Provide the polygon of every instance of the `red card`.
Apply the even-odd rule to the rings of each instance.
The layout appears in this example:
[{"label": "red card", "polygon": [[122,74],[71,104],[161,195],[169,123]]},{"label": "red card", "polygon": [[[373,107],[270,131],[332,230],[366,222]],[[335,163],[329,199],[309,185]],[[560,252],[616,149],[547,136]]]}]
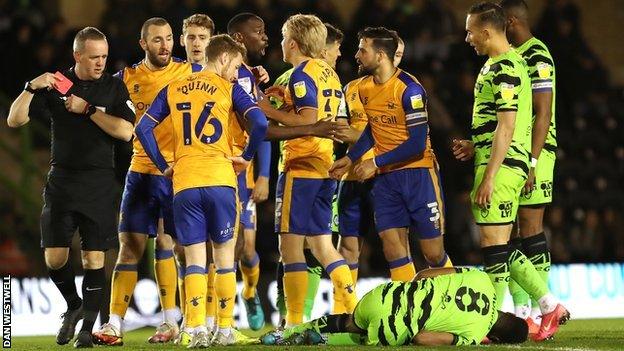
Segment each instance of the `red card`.
[{"label": "red card", "polygon": [[61,93],[63,95],[65,95],[73,85],[73,84],[74,83],[61,73],[57,71],[54,75],[58,78],[58,79],[55,84],[55,89]]}]

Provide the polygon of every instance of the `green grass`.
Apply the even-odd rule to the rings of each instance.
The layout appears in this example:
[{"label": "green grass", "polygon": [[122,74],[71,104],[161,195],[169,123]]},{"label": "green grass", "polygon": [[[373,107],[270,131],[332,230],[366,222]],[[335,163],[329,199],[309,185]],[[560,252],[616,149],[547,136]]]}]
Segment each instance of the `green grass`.
[{"label": "green grass", "polygon": [[[505,346],[488,346],[483,348],[487,350],[528,350],[561,351],[618,350],[624,350],[624,319],[597,319],[593,320],[572,320],[567,325],[563,326],[556,336],[555,340],[539,343],[527,342],[521,345]],[[155,350],[182,349],[182,347],[176,347],[172,345],[150,345],[145,341],[154,330],[145,328],[128,333],[124,339],[125,346],[111,349],[116,350]],[[13,337],[13,349],[20,350],[68,350],[73,348],[69,345],[61,346],[56,345],[53,336],[43,337]],[[317,349],[313,346],[297,347],[276,347],[255,345],[253,346],[232,346],[225,348],[232,351],[241,350],[271,349],[280,350],[305,349]],[[418,350],[476,350],[474,346],[469,347],[454,347],[418,348]],[[333,351],[344,350],[356,350],[362,347],[354,347],[322,346],[329,348]],[[245,332],[249,335],[256,336],[261,333]],[[365,349],[376,349],[371,346]],[[96,348],[102,349],[104,347],[96,346]]]}]

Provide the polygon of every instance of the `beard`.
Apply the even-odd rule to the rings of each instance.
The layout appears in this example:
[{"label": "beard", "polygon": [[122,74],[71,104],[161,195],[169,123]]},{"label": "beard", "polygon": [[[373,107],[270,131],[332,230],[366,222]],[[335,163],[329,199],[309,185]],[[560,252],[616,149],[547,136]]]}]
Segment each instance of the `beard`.
[{"label": "beard", "polygon": [[359,64],[358,67],[358,77],[364,77],[362,76],[372,75],[374,71],[374,69],[365,67],[361,64]]},{"label": "beard", "polygon": [[171,59],[171,53],[168,54],[167,58],[163,60],[162,58],[158,56],[158,53],[154,53],[148,50],[147,55],[148,59],[151,64],[155,66],[160,68],[164,67],[168,65]]}]

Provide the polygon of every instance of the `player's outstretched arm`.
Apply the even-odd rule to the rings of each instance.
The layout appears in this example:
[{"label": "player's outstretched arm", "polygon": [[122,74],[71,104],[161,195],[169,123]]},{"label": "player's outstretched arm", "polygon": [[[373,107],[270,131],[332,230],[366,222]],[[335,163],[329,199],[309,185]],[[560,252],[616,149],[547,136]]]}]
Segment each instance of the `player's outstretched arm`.
[{"label": "player's outstretched arm", "polygon": [[317,121],[317,111],[313,108],[305,108],[300,110],[298,114],[291,111],[279,110],[274,108],[267,99],[264,99],[257,104],[270,119],[287,126],[301,126],[313,124]]},{"label": "player's outstretched arm", "polygon": [[275,124],[270,124],[267,131],[266,140],[287,140],[302,137],[312,136],[330,139],[340,142],[342,142],[333,136],[348,127],[338,122],[332,122],[330,118],[317,121],[313,124],[308,125],[287,127],[285,126],[279,126]]}]

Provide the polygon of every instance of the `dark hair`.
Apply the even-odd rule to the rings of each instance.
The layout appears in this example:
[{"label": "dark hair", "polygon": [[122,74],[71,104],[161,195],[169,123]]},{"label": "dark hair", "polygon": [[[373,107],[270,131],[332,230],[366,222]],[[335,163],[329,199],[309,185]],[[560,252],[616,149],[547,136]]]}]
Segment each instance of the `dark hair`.
[{"label": "dark hair", "polygon": [[84,43],[88,40],[102,40],[107,41],[106,36],[98,29],[94,27],[85,27],[76,34],[74,38],[73,47],[73,51],[79,52],[84,49]]},{"label": "dark hair", "polygon": [[342,43],[344,36],[343,32],[331,24],[329,23],[324,23],[324,24],[327,29],[326,45],[331,45],[335,43],[335,42]]},{"label": "dark hair", "polygon": [[388,29],[384,27],[368,27],[358,33],[358,39],[372,39],[372,45],[375,50],[381,51],[385,52],[389,59],[392,61],[395,55],[396,51],[398,47],[399,37],[396,31]]},{"label": "dark hair", "polygon": [[255,14],[248,12],[243,12],[245,13],[240,13],[236,15],[228,22],[227,27],[227,31],[230,36],[237,32],[241,31],[241,26],[247,22],[252,19],[257,19],[262,21],[262,18]]},{"label": "dark hair", "polygon": [[233,39],[230,35],[226,34],[220,34],[218,35],[212,36],[206,49],[206,60],[210,62],[213,61],[221,55],[221,54],[226,53],[233,55],[240,53],[244,58],[246,55],[246,50],[244,46],[240,43]]},{"label": "dark hair", "polygon": [[479,24],[483,24],[487,23],[491,25],[496,29],[504,33],[506,26],[506,18],[502,7],[494,3],[490,2],[482,2],[474,5],[469,9],[468,14],[473,15],[478,15],[477,19],[478,19]]},{"label": "dark hair", "polygon": [[210,33],[211,36],[214,32],[215,27],[213,20],[207,15],[199,13],[193,15],[183,20],[183,24],[182,28],[183,34],[186,32],[189,26],[194,26],[206,28]]},{"label": "dark hair", "polygon": [[145,40],[147,38],[149,27],[153,25],[158,26],[162,26],[169,25],[168,21],[166,19],[159,17],[153,17],[151,18],[150,18],[144,22],[141,28],[141,38]]},{"label": "dark hair", "polygon": [[498,318],[487,335],[492,342],[499,343],[521,343],[527,340],[528,332],[528,326],[525,320],[518,317],[510,313],[498,311]]},{"label": "dark hair", "polygon": [[528,15],[528,6],[525,0],[500,0],[499,5],[503,10],[506,16],[508,17],[513,14],[516,17],[523,17],[523,19],[527,19]]}]

